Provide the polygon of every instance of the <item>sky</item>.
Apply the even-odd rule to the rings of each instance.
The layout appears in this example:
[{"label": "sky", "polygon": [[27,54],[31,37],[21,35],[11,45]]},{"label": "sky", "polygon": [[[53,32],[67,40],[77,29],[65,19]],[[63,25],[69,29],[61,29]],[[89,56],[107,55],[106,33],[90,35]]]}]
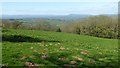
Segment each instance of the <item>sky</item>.
[{"label": "sky", "polygon": [[100,2],[96,0],[96,1],[93,0],[93,2],[88,2],[90,1],[86,0],[86,2],[79,2],[72,0],[70,1],[72,2],[49,2],[45,0],[47,2],[13,2],[15,1],[7,2],[8,1],[6,0],[5,0],[6,2],[3,2],[2,5],[2,14],[5,15],[61,15],[76,14],[89,14],[93,15],[106,14],[117,14],[118,12],[118,2],[117,0],[115,1],[116,0],[110,1],[112,0],[106,1],[108,0],[104,1],[106,0],[102,1],[102,0]]},{"label": "sky", "polygon": [[0,0],[0,2],[119,2],[120,0]]}]

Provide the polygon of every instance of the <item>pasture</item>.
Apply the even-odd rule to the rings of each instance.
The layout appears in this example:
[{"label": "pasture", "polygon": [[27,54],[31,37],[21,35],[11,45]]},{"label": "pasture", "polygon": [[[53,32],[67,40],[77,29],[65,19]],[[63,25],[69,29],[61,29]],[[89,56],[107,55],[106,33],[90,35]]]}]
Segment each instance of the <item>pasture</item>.
[{"label": "pasture", "polygon": [[[118,40],[116,39],[112,39],[100,38],[89,36],[73,34],[58,32],[43,31],[35,30],[23,30],[17,29],[19,30],[11,29],[3,29],[2,32],[2,62],[3,66],[48,66],[69,67],[83,67],[81,68],[88,67],[92,67],[90,68],[97,67],[101,67],[101,68],[105,67],[112,68],[116,68],[116,67],[118,64]],[[104,66],[102,67],[100,66]]]}]

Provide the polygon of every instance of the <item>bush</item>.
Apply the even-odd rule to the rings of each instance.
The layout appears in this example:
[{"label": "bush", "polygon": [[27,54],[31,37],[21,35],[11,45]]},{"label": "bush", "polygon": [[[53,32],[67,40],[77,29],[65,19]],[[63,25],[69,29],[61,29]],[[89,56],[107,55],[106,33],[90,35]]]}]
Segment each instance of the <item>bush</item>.
[{"label": "bush", "polygon": [[55,31],[57,32],[61,32],[61,29],[59,28]]}]

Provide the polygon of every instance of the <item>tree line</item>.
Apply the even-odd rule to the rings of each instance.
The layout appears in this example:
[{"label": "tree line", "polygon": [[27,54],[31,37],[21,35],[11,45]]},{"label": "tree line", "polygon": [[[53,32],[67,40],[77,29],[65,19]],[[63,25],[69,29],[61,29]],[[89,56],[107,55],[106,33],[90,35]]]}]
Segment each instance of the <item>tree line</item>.
[{"label": "tree line", "polygon": [[112,38],[117,39],[119,37],[118,32],[119,32],[118,27],[118,19],[115,15],[115,17],[109,16],[100,15],[98,16],[91,16],[85,19],[81,20],[77,21],[79,20],[77,20],[71,23],[66,23],[61,26],[57,26],[50,23],[49,22],[49,21],[44,20],[40,20],[40,23],[35,25],[24,25],[25,22],[17,20],[12,21],[8,20],[2,20],[2,27],[4,28],[19,29],[23,29],[36,30],[40,30],[51,31],[62,32],[73,33],[81,35],[86,35],[98,37],[107,38]]},{"label": "tree line", "polygon": [[[106,38],[115,38],[115,39],[119,37],[118,34],[119,30],[118,29],[118,18],[117,17],[113,17],[101,15],[97,16],[90,17],[84,20],[80,21],[76,21],[76,23],[74,23],[67,25],[63,26],[63,30],[66,32],[74,33],[79,34],[92,36]],[[67,29],[68,30],[65,29],[66,27]]]}]

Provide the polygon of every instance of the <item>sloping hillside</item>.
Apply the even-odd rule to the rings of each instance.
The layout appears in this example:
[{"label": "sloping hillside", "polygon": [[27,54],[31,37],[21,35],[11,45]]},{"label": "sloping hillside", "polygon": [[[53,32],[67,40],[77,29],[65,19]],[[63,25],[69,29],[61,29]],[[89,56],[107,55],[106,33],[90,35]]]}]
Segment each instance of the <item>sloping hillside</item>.
[{"label": "sloping hillside", "polygon": [[116,39],[110,39],[100,38],[88,36],[72,34],[63,33],[55,32],[40,31],[32,30],[3,30],[2,33],[3,33],[2,36],[3,40],[2,47],[3,65],[6,66],[57,66],[62,67],[62,66],[81,67],[90,67],[95,66],[101,67],[99,66],[110,67],[114,67],[116,68],[117,64],[118,56],[118,40]]}]

